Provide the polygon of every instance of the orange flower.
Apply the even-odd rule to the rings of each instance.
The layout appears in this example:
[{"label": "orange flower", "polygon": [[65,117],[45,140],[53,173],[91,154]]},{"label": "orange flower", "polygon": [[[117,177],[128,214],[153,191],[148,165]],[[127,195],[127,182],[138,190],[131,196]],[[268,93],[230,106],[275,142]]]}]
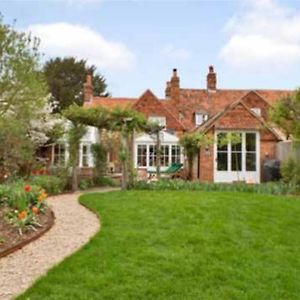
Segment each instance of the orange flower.
[{"label": "orange flower", "polygon": [[48,194],[47,193],[43,191],[39,196],[38,199],[39,202],[41,202],[48,197]]},{"label": "orange flower", "polygon": [[21,220],[25,218],[26,218],[27,214],[27,212],[25,211],[21,211],[18,215],[18,219]]},{"label": "orange flower", "polygon": [[32,209],[33,214],[38,214],[39,212],[39,208],[35,206],[33,206]]},{"label": "orange flower", "polygon": [[27,185],[24,187],[25,192],[30,192],[32,188],[31,186]]}]

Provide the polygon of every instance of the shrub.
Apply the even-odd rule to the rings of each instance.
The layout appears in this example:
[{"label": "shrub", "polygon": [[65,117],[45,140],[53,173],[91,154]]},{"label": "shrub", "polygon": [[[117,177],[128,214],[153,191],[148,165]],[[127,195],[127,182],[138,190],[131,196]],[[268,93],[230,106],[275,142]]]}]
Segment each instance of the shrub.
[{"label": "shrub", "polygon": [[31,177],[30,182],[32,185],[36,185],[44,189],[48,194],[52,195],[62,193],[65,189],[65,182],[61,180],[61,178],[56,176],[50,175],[38,175],[40,176],[35,176]]},{"label": "shrub", "polygon": [[243,192],[265,194],[298,194],[300,191],[300,185],[291,184],[287,184],[283,182],[271,182],[259,184],[253,184],[237,183],[233,184],[217,183],[207,183],[178,180],[168,180],[164,180],[148,182],[146,181],[137,181],[134,185],[134,189],[143,190],[186,190],[209,191],[220,191]]},{"label": "shrub", "polygon": [[289,158],[281,164],[280,173],[281,171],[282,179],[283,181],[288,184],[295,185],[300,185],[300,163],[295,160],[296,159],[290,158]]},{"label": "shrub", "polygon": [[116,181],[111,178],[107,177],[102,177],[95,179],[95,183],[99,186],[109,186],[114,187],[118,185]]},{"label": "shrub", "polygon": [[85,179],[82,179],[79,184],[79,187],[81,190],[85,190],[94,186],[95,186],[93,179],[89,178]]}]

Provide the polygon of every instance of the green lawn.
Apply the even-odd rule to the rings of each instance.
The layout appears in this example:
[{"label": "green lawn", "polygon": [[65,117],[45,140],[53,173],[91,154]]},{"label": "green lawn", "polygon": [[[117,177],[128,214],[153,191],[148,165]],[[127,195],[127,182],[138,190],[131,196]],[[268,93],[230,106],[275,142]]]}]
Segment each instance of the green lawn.
[{"label": "green lawn", "polygon": [[75,254],[53,269],[18,299],[87,299],[219,299],[259,299],[300,299],[300,200],[295,198],[223,192],[161,191],[130,191],[128,192],[113,192],[105,194],[91,194],[81,197],[81,202],[99,214],[101,219],[102,229],[91,242]]}]

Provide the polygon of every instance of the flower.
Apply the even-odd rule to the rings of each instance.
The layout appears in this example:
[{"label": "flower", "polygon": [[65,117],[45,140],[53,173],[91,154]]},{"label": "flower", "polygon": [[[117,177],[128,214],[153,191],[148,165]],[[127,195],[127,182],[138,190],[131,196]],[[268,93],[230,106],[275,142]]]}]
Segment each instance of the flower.
[{"label": "flower", "polygon": [[33,206],[32,209],[33,214],[38,214],[39,212],[39,208],[35,206]]},{"label": "flower", "polygon": [[32,188],[31,186],[27,185],[24,187],[25,192],[30,192]]},{"label": "flower", "polygon": [[26,218],[27,214],[27,212],[25,211],[21,211],[18,215],[18,219],[21,220],[25,218]]},{"label": "flower", "polygon": [[44,191],[39,195],[38,200],[40,202],[41,202],[48,197],[48,194]]}]

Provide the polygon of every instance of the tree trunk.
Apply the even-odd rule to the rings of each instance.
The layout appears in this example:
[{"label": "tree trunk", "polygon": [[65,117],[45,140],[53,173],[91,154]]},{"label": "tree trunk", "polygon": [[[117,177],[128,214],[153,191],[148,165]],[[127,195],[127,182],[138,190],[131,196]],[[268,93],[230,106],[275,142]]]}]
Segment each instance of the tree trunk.
[{"label": "tree trunk", "polygon": [[156,146],[157,150],[155,151],[157,151],[156,160],[156,175],[158,180],[160,180],[161,175],[160,177],[161,160],[161,148],[160,150],[161,146],[160,136],[160,132],[159,130],[156,134]]},{"label": "tree trunk", "polygon": [[193,164],[194,156],[192,155],[188,155],[188,176],[189,180],[193,181],[191,180],[193,180]]},{"label": "tree trunk", "polygon": [[122,139],[121,137],[122,147],[122,154],[123,156],[121,157],[122,175],[122,179],[121,186],[123,190],[125,190],[127,189],[128,177],[127,163],[128,157],[128,152],[127,137],[123,132],[122,135]]},{"label": "tree trunk", "polygon": [[128,150],[128,158],[127,162],[128,174],[128,186],[131,187],[134,185],[134,168],[133,163],[134,159],[133,155],[134,139],[134,132],[132,132],[128,137],[128,139],[127,144],[129,145]]}]

